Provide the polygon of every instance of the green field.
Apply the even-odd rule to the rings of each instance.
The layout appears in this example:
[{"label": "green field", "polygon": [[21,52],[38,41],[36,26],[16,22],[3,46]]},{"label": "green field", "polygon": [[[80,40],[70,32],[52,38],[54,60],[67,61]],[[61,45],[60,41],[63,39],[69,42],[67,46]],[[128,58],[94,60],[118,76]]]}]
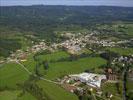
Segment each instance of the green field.
[{"label": "green field", "polygon": [[133,48],[109,48],[108,50],[112,51],[113,52],[117,53],[121,55],[132,55],[133,53]]},{"label": "green field", "polygon": [[28,75],[26,71],[25,73],[25,70],[19,65],[15,63],[10,63],[3,65],[0,69],[0,88],[7,87],[12,88],[16,88],[17,87],[16,84],[19,83],[23,83],[27,78],[28,80]]},{"label": "green field", "polygon": [[[49,79],[54,79],[63,75],[70,74],[80,73],[85,71],[87,69],[96,68],[96,69],[100,66],[104,64],[106,64],[106,60],[103,59],[99,57],[95,57],[89,58],[90,57],[82,58],[81,58],[75,61],[68,61],[56,62],[58,60],[62,58],[70,57],[68,56],[70,55],[65,52],[60,51],[62,52],[57,52],[52,54],[48,54],[39,56],[40,60],[43,61],[46,59],[49,61],[54,61],[54,62],[50,62],[48,63],[49,67],[49,68],[46,72],[42,67],[42,65],[40,68],[41,72],[45,72],[46,76],[45,77]],[[31,55],[28,60],[29,61],[24,62],[24,64],[30,71],[34,72],[35,67],[36,63],[33,59],[32,56],[33,55]]]},{"label": "green field", "polygon": [[125,25],[126,27],[126,29],[123,29],[124,32],[130,36],[133,36],[133,24],[129,24]]},{"label": "green field", "polygon": [[16,90],[12,91],[4,91],[0,92],[0,100],[36,100],[33,96],[26,92],[24,95],[20,96],[20,93],[23,92],[19,90]]},{"label": "green field", "polygon": [[24,65],[25,65],[26,68],[30,71],[34,73],[34,68],[35,70],[36,63],[33,58],[33,54],[32,54],[28,56],[27,61],[23,62],[20,62]]},{"label": "green field", "polygon": [[129,91],[133,91],[133,81],[129,80],[127,80],[127,89],[128,93]]},{"label": "green field", "polygon": [[42,55],[38,56],[39,59],[44,60],[51,61],[55,61],[59,60],[63,58],[68,58],[70,56],[67,52],[61,51],[57,51],[59,52],[55,52],[50,54]]},{"label": "green field", "polygon": [[106,83],[102,86],[102,90],[104,94],[109,93],[111,93],[113,96],[112,100],[121,100],[122,88],[122,83],[118,84],[121,85],[119,87],[120,91],[119,89],[120,93],[119,95],[117,87],[115,83]]},{"label": "green field", "polygon": [[42,90],[45,92],[46,92],[49,97],[53,100],[78,100],[77,96],[65,90],[59,86],[55,84],[43,81],[39,81],[38,83],[37,81],[38,86],[44,89]]},{"label": "green field", "polygon": [[49,63],[49,68],[45,77],[49,78],[50,79],[54,79],[63,75],[70,74],[74,74],[84,72],[86,69],[97,68],[102,65],[105,64],[106,64],[106,60],[103,59],[99,57],[94,57],[92,58],[83,58],[76,61],[71,61],[73,62],[69,61],[61,62]]}]

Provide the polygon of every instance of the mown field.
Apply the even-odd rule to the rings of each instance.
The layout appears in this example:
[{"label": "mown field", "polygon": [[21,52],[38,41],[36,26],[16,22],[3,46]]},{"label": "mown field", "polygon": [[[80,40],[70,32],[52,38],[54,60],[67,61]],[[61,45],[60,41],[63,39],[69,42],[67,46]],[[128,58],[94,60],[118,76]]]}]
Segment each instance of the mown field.
[{"label": "mown field", "polygon": [[133,55],[133,48],[111,48],[107,49],[113,52],[117,53],[121,55],[128,55],[126,56],[131,55]]},{"label": "mown field", "polygon": [[0,69],[0,88],[9,87],[9,88],[13,88],[13,89],[17,88],[17,85],[15,84],[22,83],[26,80],[27,80],[29,76],[27,72],[25,72],[25,70],[19,65],[15,63],[6,63],[8,64],[4,64]]},{"label": "mown field", "polygon": [[0,92],[0,99],[3,100],[37,100],[37,99],[33,97],[33,96],[26,92],[25,94],[21,95],[19,95],[23,92],[19,90],[15,90],[13,91],[4,91]]},{"label": "mown field", "polygon": [[47,72],[46,77],[50,79],[54,79],[61,76],[66,75],[78,73],[84,72],[86,70],[93,68],[97,68],[102,65],[107,63],[106,62],[104,59],[103,59],[99,57],[95,57],[91,58],[85,58],[79,59],[76,61],[74,61],[70,62],[72,61],[59,62],[51,63],[49,64],[49,68]]},{"label": "mown field", "polygon": [[[84,72],[86,70],[93,69],[91,68],[96,69],[98,69],[99,66],[106,64],[106,60],[103,59],[99,57],[90,57],[80,58],[74,61],[58,61],[59,59],[68,58],[70,55],[68,53],[61,51],[60,52],[56,52],[51,54],[42,55],[38,56],[39,60],[40,61],[38,62],[47,60],[48,62],[48,66],[49,66],[48,70],[44,70],[43,66],[40,66],[40,70],[42,74],[45,74],[45,78],[51,79],[55,79],[62,76],[72,74]],[[35,71],[35,67],[37,63],[33,60],[33,56],[30,56],[28,61],[26,62],[24,62],[24,64],[29,70],[33,72]]]},{"label": "mown field", "polygon": [[48,54],[44,55],[46,54],[38,56],[38,59],[42,60],[53,61],[57,61],[57,60],[70,57],[70,56],[67,52],[61,51],[57,52],[56,52],[49,54]]},{"label": "mown field", "polygon": [[51,99],[54,100],[78,100],[77,96],[65,90],[59,86],[55,84],[44,81],[39,81],[37,82],[38,86],[42,88],[44,92],[46,92]]}]

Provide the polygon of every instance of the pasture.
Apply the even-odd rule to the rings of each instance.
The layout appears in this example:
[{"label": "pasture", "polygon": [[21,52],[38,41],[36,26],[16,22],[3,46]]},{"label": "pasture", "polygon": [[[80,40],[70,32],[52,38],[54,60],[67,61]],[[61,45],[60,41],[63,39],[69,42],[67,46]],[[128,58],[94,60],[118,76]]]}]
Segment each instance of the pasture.
[{"label": "pasture", "polygon": [[46,71],[46,75],[45,77],[49,79],[54,79],[60,77],[64,75],[73,74],[80,73],[84,72],[84,71],[89,69],[94,68],[94,69],[99,67],[100,66],[104,64],[106,64],[106,60],[103,59],[99,57],[94,57],[92,58],[82,58],[75,61],[67,61],[61,62],[49,63],[49,68],[47,72]]},{"label": "pasture", "polygon": [[25,70],[19,65],[15,63],[6,63],[8,64],[4,64],[0,69],[0,88],[9,87],[9,88],[13,88],[13,89],[17,87],[16,83],[17,84],[18,83],[22,83],[26,80],[27,80],[29,75],[27,74],[29,73],[25,72]]},{"label": "pasture", "polygon": [[108,50],[112,51],[113,52],[117,53],[121,55],[133,55],[133,48],[109,48]]},{"label": "pasture", "polygon": [[26,92],[22,95],[19,95],[23,92],[19,90],[15,90],[13,91],[4,91],[0,92],[0,99],[3,100],[36,100],[36,98],[35,98],[30,94]]},{"label": "pasture", "polygon": [[55,84],[43,81],[38,81],[37,83],[39,87],[41,87],[46,94],[53,100],[78,100],[77,96],[65,90],[59,86]]}]

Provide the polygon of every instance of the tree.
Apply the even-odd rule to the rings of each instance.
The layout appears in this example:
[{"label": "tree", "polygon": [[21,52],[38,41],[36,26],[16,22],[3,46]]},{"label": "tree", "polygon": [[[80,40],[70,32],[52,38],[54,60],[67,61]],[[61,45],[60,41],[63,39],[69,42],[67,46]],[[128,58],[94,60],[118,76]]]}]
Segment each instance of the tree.
[{"label": "tree", "polygon": [[48,61],[46,60],[44,61],[43,62],[43,66],[45,70],[48,70],[49,66]]}]

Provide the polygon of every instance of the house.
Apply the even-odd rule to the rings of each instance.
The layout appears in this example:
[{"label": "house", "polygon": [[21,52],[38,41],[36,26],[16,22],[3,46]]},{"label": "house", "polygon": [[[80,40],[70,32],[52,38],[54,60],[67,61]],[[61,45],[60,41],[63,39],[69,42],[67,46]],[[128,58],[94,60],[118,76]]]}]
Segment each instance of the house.
[{"label": "house", "polygon": [[19,60],[23,62],[26,61],[27,61],[26,57],[27,59],[27,54],[22,54],[19,56]]},{"label": "house", "polygon": [[107,76],[107,80],[110,81],[118,81],[118,76],[114,74],[110,74],[108,75]]},{"label": "house", "polygon": [[108,81],[113,82],[119,81],[118,80],[118,76],[114,73],[112,68],[108,68],[106,71],[106,76]]}]

